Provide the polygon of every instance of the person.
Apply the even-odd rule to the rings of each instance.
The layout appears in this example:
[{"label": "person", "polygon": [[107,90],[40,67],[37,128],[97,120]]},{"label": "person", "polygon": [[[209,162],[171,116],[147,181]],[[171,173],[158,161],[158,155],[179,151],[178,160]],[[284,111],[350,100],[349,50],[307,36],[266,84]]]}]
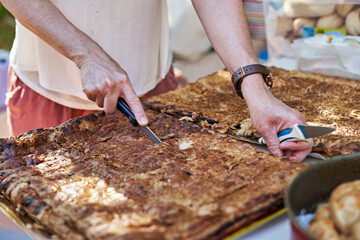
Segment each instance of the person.
[{"label": "person", "polygon": [[[105,1],[95,0],[35,0],[31,1],[13,0],[0,0],[3,4],[17,19],[16,36],[10,58],[9,83],[10,90],[7,96],[9,120],[14,135],[29,130],[35,126],[48,127],[49,124],[56,125],[70,118],[103,108],[106,113],[114,113],[118,97],[123,97],[132,109],[140,125],[147,126],[148,120],[140,102],[139,97],[162,85],[163,91],[176,87],[176,82],[167,80],[171,74],[171,54],[169,50],[167,11],[166,0],[135,0],[129,1],[109,0]],[[213,47],[224,64],[231,74],[242,66],[258,63],[252,44],[242,2],[237,0],[193,0],[192,3]],[[285,156],[301,160],[312,150],[313,140],[279,143],[276,133],[283,129],[290,128],[295,124],[305,124],[305,117],[275,98],[268,89],[261,74],[252,74],[244,78],[241,84],[241,92],[249,108],[253,124],[266,141],[270,152],[276,155]]]}]

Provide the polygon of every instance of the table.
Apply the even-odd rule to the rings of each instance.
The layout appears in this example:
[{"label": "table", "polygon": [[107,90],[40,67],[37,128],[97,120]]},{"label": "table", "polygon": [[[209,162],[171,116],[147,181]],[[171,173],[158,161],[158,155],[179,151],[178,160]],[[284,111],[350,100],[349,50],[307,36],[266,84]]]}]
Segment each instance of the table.
[{"label": "table", "polygon": [[263,239],[270,240],[287,240],[291,239],[290,221],[288,217],[286,212],[275,218],[254,230],[241,236],[242,237],[235,237],[234,240],[259,240]]}]

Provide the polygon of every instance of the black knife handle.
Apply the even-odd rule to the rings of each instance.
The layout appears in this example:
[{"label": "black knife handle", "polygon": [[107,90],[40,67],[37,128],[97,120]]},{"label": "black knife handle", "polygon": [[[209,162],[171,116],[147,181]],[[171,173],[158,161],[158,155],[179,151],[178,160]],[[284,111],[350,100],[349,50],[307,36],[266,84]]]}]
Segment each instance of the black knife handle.
[{"label": "black knife handle", "polygon": [[133,126],[138,126],[138,123],[131,109],[124,99],[121,97],[118,98],[117,106],[116,106],[118,110],[124,114],[130,121]]}]

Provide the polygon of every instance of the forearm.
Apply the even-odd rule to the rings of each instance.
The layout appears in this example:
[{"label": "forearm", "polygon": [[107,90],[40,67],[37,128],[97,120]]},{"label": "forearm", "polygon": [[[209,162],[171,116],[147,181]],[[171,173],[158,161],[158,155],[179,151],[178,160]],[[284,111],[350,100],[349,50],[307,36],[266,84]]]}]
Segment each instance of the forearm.
[{"label": "forearm", "polygon": [[193,4],[198,15],[211,42],[215,50],[229,71],[232,73],[240,66],[246,65],[258,62],[252,44],[249,32],[242,1],[238,0],[224,0],[220,1],[216,0],[192,0]]},{"label": "forearm", "polygon": [[[30,0],[26,1],[20,0],[1,0],[2,4],[9,10],[20,23],[38,36],[66,57],[73,61],[79,66],[84,62],[86,58],[97,52],[102,52],[101,47],[97,44],[88,36],[77,28],[64,17],[64,16],[52,2],[48,0]],[[89,52],[90,48],[93,53]]]},{"label": "forearm", "polygon": [[[258,60],[254,51],[249,31],[244,9],[242,1],[238,0],[224,0],[220,1],[216,0],[192,0],[195,9],[202,23],[212,45],[224,64],[231,74],[241,66],[245,66],[251,64],[258,63]],[[260,74],[255,74],[244,78],[241,88],[243,95],[246,100],[251,99],[251,95],[263,93],[267,89]]]}]

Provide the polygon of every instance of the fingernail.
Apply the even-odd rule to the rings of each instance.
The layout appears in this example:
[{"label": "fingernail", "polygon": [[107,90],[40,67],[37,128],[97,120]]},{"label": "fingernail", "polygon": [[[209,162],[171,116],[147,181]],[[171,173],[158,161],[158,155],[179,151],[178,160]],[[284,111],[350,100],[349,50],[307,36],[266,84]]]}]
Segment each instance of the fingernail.
[{"label": "fingernail", "polygon": [[148,123],[148,121],[146,117],[142,117],[140,120],[140,125],[147,125]]}]

